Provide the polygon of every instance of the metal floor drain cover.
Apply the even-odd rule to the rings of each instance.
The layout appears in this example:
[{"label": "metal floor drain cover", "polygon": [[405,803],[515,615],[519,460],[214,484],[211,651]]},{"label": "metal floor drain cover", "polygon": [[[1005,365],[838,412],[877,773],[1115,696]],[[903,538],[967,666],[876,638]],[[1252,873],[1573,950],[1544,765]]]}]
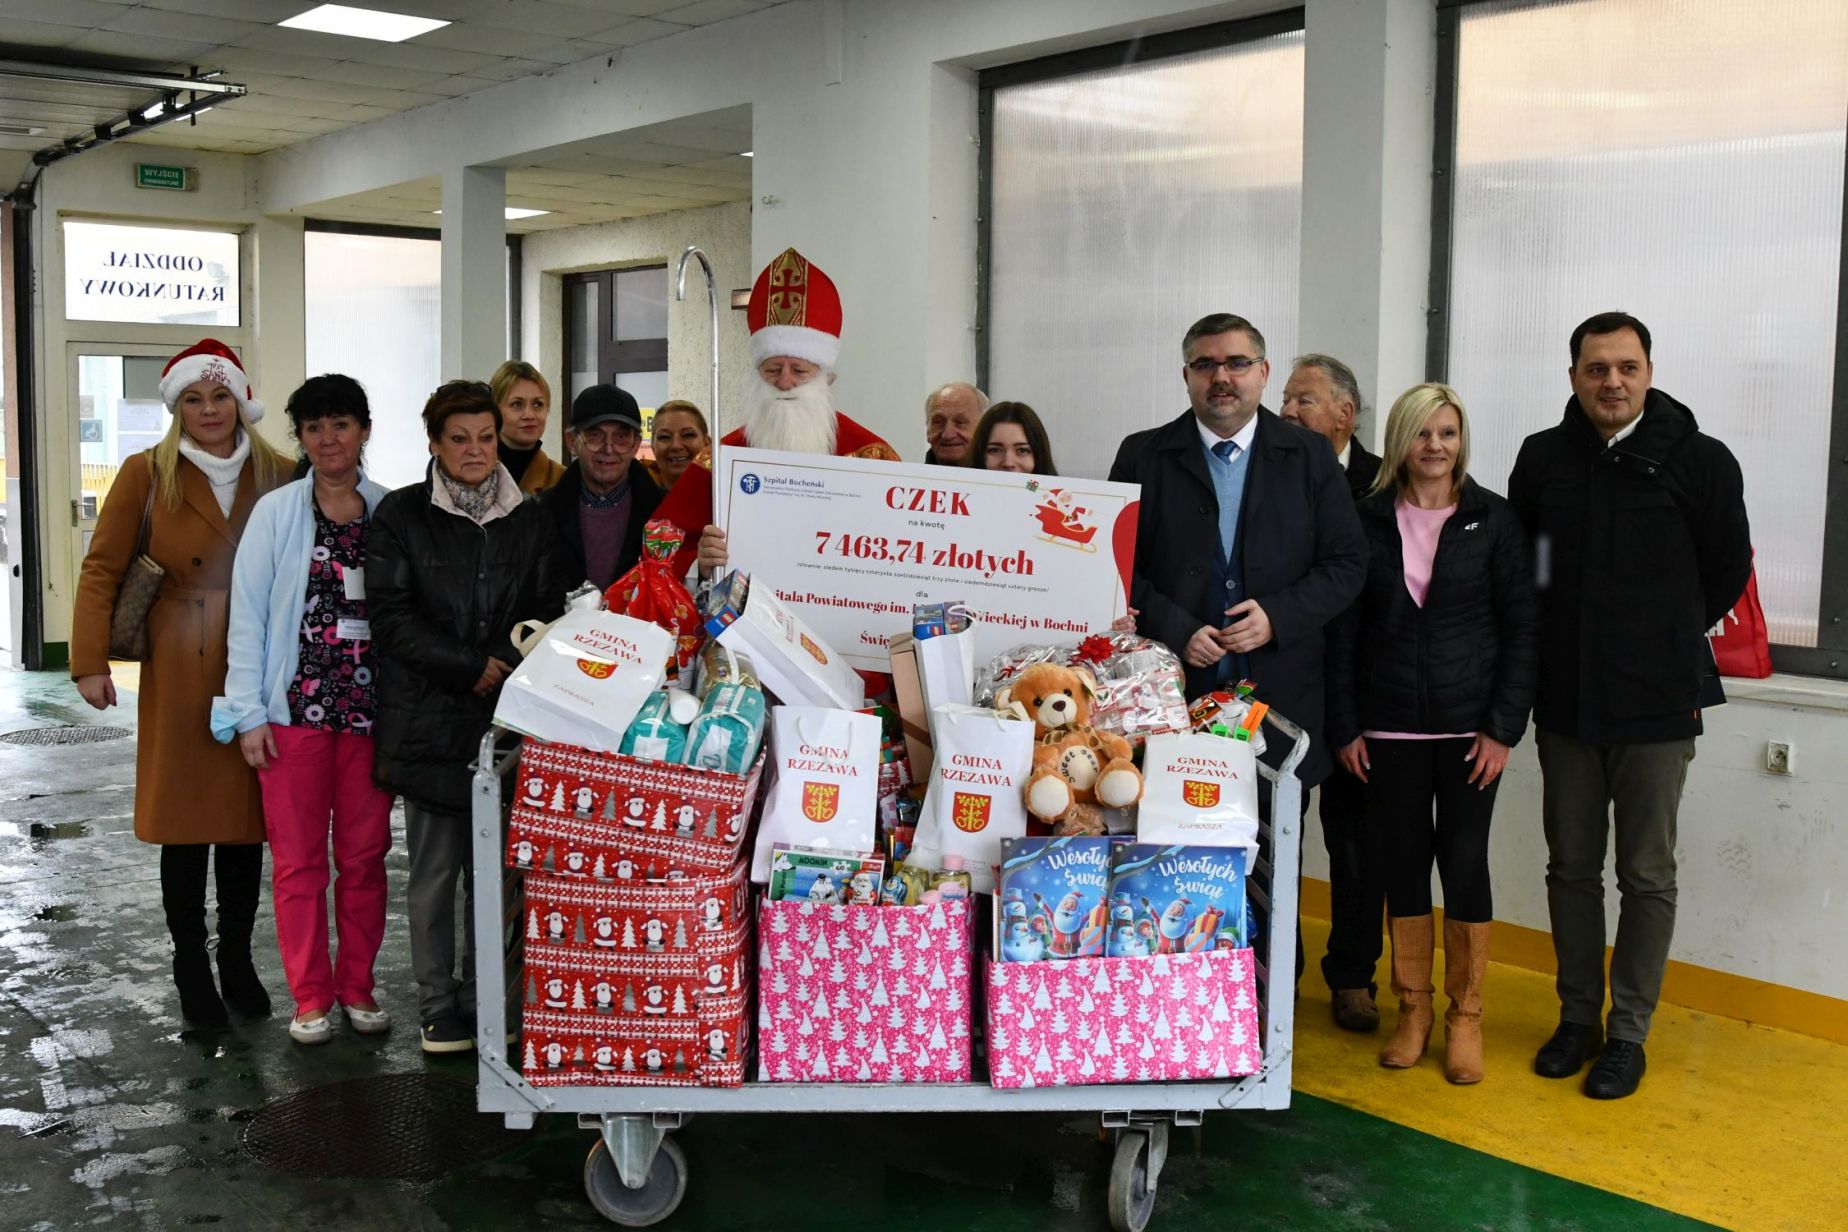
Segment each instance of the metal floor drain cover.
[{"label": "metal floor drain cover", "polygon": [[244,1131],[244,1148],[258,1161],[277,1170],[318,1178],[358,1178],[430,1181],[464,1166],[494,1158],[525,1141],[525,1136],[505,1129],[500,1117],[477,1112],[474,1086],[427,1074],[396,1074],[345,1081],[315,1088],[266,1103],[251,1120]]},{"label": "metal floor drain cover", "polygon": [[28,729],[0,735],[0,742],[29,746],[97,743],[125,738],[133,733],[129,728],[102,725],[72,725]]}]

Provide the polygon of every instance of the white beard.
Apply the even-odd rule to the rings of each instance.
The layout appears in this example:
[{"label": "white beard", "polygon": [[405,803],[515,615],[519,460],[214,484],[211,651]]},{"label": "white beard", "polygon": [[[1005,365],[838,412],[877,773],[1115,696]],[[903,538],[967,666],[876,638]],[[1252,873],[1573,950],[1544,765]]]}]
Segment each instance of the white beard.
[{"label": "white beard", "polygon": [[751,448],[826,455],[834,454],[837,422],[830,383],[825,372],[819,372],[814,378],[785,392],[757,377],[755,373],[749,378],[742,426],[746,443]]}]

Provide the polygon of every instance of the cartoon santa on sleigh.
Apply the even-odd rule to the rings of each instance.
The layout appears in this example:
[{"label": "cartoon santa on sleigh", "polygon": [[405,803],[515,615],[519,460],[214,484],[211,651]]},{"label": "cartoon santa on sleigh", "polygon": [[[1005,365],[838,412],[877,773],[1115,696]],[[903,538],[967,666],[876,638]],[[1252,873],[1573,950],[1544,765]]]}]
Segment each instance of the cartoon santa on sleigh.
[{"label": "cartoon santa on sleigh", "polygon": [[1041,533],[1036,537],[1053,544],[1093,553],[1098,549],[1092,542],[1098,528],[1095,524],[1086,525],[1084,518],[1090,512],[1087,508],[1076,505],[1072,492],[1059,488],[1048,489],[1041,504],[1032,512],[1041,525]]}]

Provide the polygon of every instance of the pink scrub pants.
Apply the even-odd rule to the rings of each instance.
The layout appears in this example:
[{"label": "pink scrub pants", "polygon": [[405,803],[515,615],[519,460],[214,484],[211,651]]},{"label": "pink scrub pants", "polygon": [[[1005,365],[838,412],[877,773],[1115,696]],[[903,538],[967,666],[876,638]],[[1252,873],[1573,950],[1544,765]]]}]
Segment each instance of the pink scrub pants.
[{"label": "pink scrub pants", "polygon": [[[273,870],[273,898],[279,949],[298,1015],[373,999],[373,966],[383,939],[387,900],[385,858],[391,844],[390,814],[393,796],[372,784],[374,740],[351,732],[271,725],[278,755],[260,777]],[[338,955],[330,962],[326,898],[331,832]]]}]

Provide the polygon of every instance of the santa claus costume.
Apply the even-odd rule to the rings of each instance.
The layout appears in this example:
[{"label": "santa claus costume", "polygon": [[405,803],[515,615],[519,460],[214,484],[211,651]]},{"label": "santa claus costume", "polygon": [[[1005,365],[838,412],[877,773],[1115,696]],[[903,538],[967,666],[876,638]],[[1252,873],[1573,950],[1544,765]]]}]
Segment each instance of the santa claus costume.
[{"label": "santa claus costume", "polygon": [[[828,380],[834,372],[840,351],[843,320],[842,303],[837,289],[828,275],[793,248],[788,248],[765,267],[753,286],[747,310],[751,357],[754,366],[776,357],[795,357],[824,369],[815,379]],[[885,441],[849,417],[835,411],[832,455],[898,461],[900,455]],[[778,447],[750,440],[748,426],[735,429],[721,439],[721,445]]]}]

